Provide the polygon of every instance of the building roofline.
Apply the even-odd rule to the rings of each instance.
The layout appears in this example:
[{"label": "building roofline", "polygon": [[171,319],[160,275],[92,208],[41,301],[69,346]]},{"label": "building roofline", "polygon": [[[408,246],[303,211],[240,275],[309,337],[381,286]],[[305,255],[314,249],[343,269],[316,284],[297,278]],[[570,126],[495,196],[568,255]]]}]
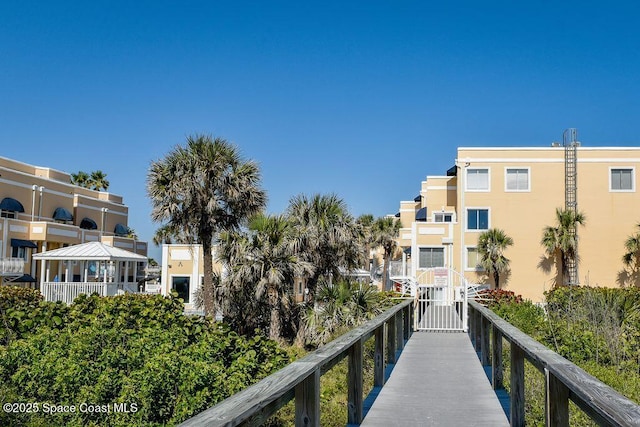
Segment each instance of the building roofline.
[{"label": "building roofline", "polygon": [[47,170],[60,173],[61,174],[69,175],[69,173],[56,169],[55,169],[48,167],[40,166],[13,159],[2,156],[0,156],[0,159],[3,160],[13,163],[19,164],[27,167],[40,169]]},{"label": "building roofline", "polygon": [[[555,146],[541,147],[534,147],[530,146],[526,147],[516,147],[510,146],[508,147],[458,147],[457,150],[478,151],[536,151],[559,150],[563,150],[564,146],[553,147]],[[627,150],[640,151],[640,146],[607,146],[591,147],[579,146],[576,150],[583,151],[604,151]]]}]

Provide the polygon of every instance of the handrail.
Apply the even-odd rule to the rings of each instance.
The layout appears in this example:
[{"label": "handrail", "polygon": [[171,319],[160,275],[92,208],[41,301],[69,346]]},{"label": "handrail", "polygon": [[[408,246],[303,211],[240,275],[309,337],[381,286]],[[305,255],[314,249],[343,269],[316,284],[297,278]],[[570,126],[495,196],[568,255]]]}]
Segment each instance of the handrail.
[{"label": "handrail", "polygon": [[295,425],[320,426],[320,377],[345,357],[349,355],[348,384],[348,423],[353,424],[360,424],[363,418],[363,346],[365,341],[375,335],[374,370],[374,385],[379,387],[384,384],[385,346],[387,363],[396,363],[397,350],[401,350],[412,331],[413,299],[402,302],[362,325],[357,327],[306,356],[293,362],[282,369],[184,422],[179,426],[221,426],[258,425],[265,421],[288,401],[295,398]]},{"label": "handrail", "polygon": [[[511,378],[510,421],[512,426],[524,426],[524,358],[546,376],[546,397],[545,405],[546,425],[561,426],[569,426],[568,400],[573,401],[579,408],[600,425],[625,426],[637,426],[640,421],[640,406],[597,379],[566,359],[524,333],[475,301],[470,301],[470,334],[484,366],[491,364],[493,389],[501,389],[503,385],[502,358],[502,338],[507,340],[511,347]],[[490,328],[492,332],[490,341]]]}]

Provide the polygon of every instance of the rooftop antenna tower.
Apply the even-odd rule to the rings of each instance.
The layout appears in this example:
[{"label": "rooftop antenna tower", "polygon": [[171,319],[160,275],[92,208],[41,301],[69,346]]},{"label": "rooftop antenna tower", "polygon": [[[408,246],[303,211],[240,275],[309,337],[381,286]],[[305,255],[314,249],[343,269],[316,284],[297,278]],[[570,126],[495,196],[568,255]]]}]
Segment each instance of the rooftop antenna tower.
[{"label": "rooftop antenna tower", "polygon": [[[565,165],[565,210],[572,212],[575,218],[577,211],[577,147],[579,143],[577,140],[577,128],[569,128],[564,131],[563,136],[563,142],[565,158],[564,167]],[[578,285],[579,281],[577,257],[571,257],[566,266],[568,273],[568,285]],[[569,232],[570,236],[575,242],[577,255],[577,228],[575,222],[572,222]]]}]

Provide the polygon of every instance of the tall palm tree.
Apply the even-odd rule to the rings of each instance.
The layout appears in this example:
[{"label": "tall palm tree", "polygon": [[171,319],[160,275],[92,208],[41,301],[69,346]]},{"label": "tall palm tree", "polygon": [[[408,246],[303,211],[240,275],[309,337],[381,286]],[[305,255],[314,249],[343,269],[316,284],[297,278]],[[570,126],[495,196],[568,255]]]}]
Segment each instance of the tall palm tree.
[{"label": "tall palm tree", "polygon": [[361,264],[364,269],[369,270],[370,252],[373,241],[373,232],[374,216],[370,214],[362,214],[356,220],[356,224],[358,237],[363,250]]},{"label": "tall palm tree", "polygon": [[100,191],[101,190],[108,190],[110,182],[106,178],[106,174],[100,170],[95,171],[91,172],[88,182],[88,187],[94,190]]},{"label": "tall palm tree", "polygon": [[313,265],[297,256],[299,242],[293,231],[291,223],[282,215],[272,216],[258,215],[251,220],[249,225],[248,251],[245,251],[245,257],[239,261],[236,271],[238,279],[251,278],[255,284],[255,299],[262,300],[265,296],[269,309],[269,335],[271,339],[282,340],[282,313],[287,310],[291,295],[290,289],[293,285],[293,278],[313,273]]},{"label": "tall palm tree", "polygon": [[248,218],[262,211],[266,202],[266,193],[259,187],[260,175],[257,163],[243,159],[235,146],[223,139],[202,135],[196,135],[187,137],[186,146],[177,146],[163,159],[151,163],[147,179],[147,191],[152,203],[152,219],[168,225],[170,229],[180,232],[192,244],[195,240],[203,246],[203,268],[204,272],[203,295],[205,314],[215,315],[212,249],[213,240],[222,230],[233,230],[245,223]]},{"label": "tall palm tree", "polygon": [[504,252],[508,247],[513,245],[513,239],[507,235],[503,230],[492,228],[480,234],[478,238],[478,245],[477,249],[480,256],[480,264],[488,273],[493,275],[494,283],[496,289],[500,289],[500,275],[509,271],[509,259],[504,256]]},{"label": "tall palm tree", "polygon": [[382,247],[384,252],[384,259],[383,280],[388,280],[388,270],[391,257],[397,246],[397,240],[401,226],[401,224],[399,220],[393,217],[381,217],[375,221],[372,228],[374,241],[377,245]]},{"label": "tall palm tree", "polygon": [[544,228],[541,243],[549,257],[555,257],[556,261],[560,262],[558,274],[562,279],[561,283],[565,284],[569,278],[569,274],[568,267],[571,262],[577,262],[578,259],[576,235],[571,232],[578,224],[584,226],[586,219],[585,215],[581,212],[557,208],[556,211],[556,227],[548,226]]},{"label": "tall palm tree", "polygon": [[314,266],[314,273],[307,279],[307,302],[313,302],[315,298],[315,292],[320,278],[324,276],[330,280],[340,274],[340,267],[350,270],[357,267],[360,251],[355,230],[353,217],[349,214],[345,202],[334,194],[326,195],[317,194],[311,197],[304,195],[298,195],[291,200],[287,211],[287,215],[292,223],[297,233],[302,257]]}]

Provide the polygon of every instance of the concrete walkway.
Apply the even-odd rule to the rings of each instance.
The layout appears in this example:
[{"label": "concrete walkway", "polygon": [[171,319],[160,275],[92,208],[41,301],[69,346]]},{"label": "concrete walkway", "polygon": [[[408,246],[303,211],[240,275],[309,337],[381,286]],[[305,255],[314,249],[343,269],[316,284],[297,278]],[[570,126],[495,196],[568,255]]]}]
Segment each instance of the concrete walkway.
[{"label": "concrete walkway", "polygon": [[447,333],[415,332],[407,343],[387,382],[381,390],[361,425],[369,427],[412,426],[483,426],[497,427],[509,425],[507,418],[495,393],[492,388],[467,334],[463,333]]}]

